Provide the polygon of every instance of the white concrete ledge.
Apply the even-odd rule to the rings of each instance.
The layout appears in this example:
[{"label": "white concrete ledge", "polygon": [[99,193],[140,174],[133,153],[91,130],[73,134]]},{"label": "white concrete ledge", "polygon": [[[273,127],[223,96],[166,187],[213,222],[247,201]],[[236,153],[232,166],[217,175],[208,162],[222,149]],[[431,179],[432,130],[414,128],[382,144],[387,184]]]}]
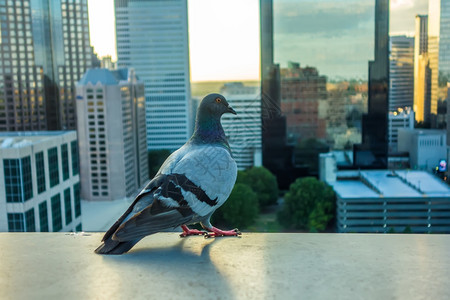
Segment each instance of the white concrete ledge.
[{"label": "white concrete ledge", "polygon": [[200,237],[179,238],[177,233],[160,233],[146,238],[127,254],[120,256],[97,256],[93,251],[99,244],[101,233],[71,235],[60,233],[0,233],[0,299],[450,299],[450,235],[397,235],[329,234],[276,234],[244,233],[242,238],[205,239]]}]

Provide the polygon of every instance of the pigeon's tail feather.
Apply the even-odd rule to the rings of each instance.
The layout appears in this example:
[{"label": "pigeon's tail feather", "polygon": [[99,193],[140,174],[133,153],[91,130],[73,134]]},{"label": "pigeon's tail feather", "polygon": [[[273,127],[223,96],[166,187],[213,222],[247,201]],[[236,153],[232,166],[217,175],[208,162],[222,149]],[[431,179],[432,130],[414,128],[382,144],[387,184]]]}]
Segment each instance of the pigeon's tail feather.
[{"label": "pigeon's tail feather", "polygon": [[102,243],[95,251],[95,253],[100,254],[117,255],[125,253],[129,251],[136,243],[140,241],[141,238],[130,241],[128,241],[122,242],[113,240],[110,238],[102,242]]}]

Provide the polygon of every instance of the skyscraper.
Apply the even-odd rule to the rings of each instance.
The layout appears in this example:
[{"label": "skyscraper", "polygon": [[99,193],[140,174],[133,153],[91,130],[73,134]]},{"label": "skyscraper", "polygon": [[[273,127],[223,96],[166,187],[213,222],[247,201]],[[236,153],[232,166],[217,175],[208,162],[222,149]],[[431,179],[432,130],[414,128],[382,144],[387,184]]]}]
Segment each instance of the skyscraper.
[{"label": "skyscraper", "polygon": [[133,194],[148,180],[148,169],[144,101],[144,87],[142,82],[138,81],[133,70],[121,69],[114,71],[110,71],[106,69],[89,69],[77,85],[78,134],[80,147],[81,187],[82,198],[88,200],[112,200],[124,198]]},{"label": "skyscraper", "polygon": [[362,130],[362,144],[354,145],[354,166],[358,168],[386,168],[388,155],[388,114],[389,102],[388,98],[389,92],[389,0],[376,0],[375,5],[375,38],[374,61],[369,62],[368,102],[368,113],[363,115]]},{"label": "skyscraper", "polygon": [[261,60],[261,105],[262,127],[262,147],[263,165],[276,175],[279,182],[287,183],[281,176],[286,175],[286,168],[289,167],[292,161],[292,150],[286,145],[286,119],[281,112],[281,101],[280,72],[279,65],[273,63],[273,51],[274,47],[273,42],[273,0],[260,0],[260,38]]},{"label": "skyscraper", "polygon": [[415,114],[416,121],[420,122],[429,121],[430,112],[431,94],[430,90],[431,88],[431,80],[428,55],[428,15],[417,15],[415,21],[415,31],[414,54],[414,105],[413,107]]},{"label": "skyscraper", "polygon": [[144,83],[145,87],[147,126],[147,137],[148,149],[168,149],[175,150],[184,144],[191,134],[190,105],[190,84],[187,9],[187,0],[115,0],[116,28],[118,63],[118,68],[131,67],[135,69],[136,73]]},{"label": "skyscraper", "polygon": [[447,82],[450,77],[450,1],[444,0],[429,0],[428,34],[428,53],[431,72],[431,95],[430,112],[433,116],[437,114],[437,109],[438,101],[446,99],[447,87]]},{"label": "skyscraper", "polygon": [[403,36],[391,36],[389,42],[390,56],[389,79],[389,111],[396,111],[398,108],[413,107],[414,101],[414,38]]},{"label": "skyscraper", "polygon": [[58,1],[42,0],[25,0],[23,1],[0,1],[1,42],[0,49],[0,131],[43,130],[74,129],[76,125],[75,104],[75,83],[92,63],[92,50],[90,46],[87,1],[83,0],[76,1],[62,0]]}]

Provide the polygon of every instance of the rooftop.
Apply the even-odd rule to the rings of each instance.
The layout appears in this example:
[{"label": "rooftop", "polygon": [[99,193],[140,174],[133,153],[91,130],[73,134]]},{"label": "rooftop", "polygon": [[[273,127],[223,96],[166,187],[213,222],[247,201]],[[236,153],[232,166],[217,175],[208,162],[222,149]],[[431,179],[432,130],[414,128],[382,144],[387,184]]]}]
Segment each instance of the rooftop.
[{"label": "rooftop", "polygon": [[99,244],[102,233],[63,234],[59,233],[0,233],[2,271],[0,277],[0,299],[213,299],[437,299],[450,299],[450,287],[447,282],[450,277],[450,235],[342,234],[278,234],[244,233],[241,238],[228,238],[206,239],[199,237],[180,239],[176,233],[161,233],[145,238],[128,253],[120,256],[97,256],[93,251]]},{"label": "rooftop", "polygon": [[372,171],[339,171],[337,175],[338,179],[334,182],[329,182],[341,198],[376,198],[380,197],[403,198],[432,197],[450,197],[450,187],[438,178],[427,172],[423,171],[397,170],[393,171],[389,170],[374,170]]},{"label": "rooftop", "polygon": [[0,148],[19,148],[39,143],[48,139],[51,139],[57,136],[61,136],[70,133],[74,133],[75,131],[26,131],[22,132],[0,132]]}]

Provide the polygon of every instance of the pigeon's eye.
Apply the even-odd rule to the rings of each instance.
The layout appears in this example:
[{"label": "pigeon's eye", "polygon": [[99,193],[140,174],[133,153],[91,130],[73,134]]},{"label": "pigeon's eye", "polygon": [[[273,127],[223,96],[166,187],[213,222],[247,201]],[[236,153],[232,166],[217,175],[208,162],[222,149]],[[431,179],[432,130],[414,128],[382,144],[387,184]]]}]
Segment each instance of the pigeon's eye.
[{"label": "pigeon's eye", "polygon": [[219,98],[217,98],[215,99],[216,103],[220,103],[221,101],[221,99]]}]

